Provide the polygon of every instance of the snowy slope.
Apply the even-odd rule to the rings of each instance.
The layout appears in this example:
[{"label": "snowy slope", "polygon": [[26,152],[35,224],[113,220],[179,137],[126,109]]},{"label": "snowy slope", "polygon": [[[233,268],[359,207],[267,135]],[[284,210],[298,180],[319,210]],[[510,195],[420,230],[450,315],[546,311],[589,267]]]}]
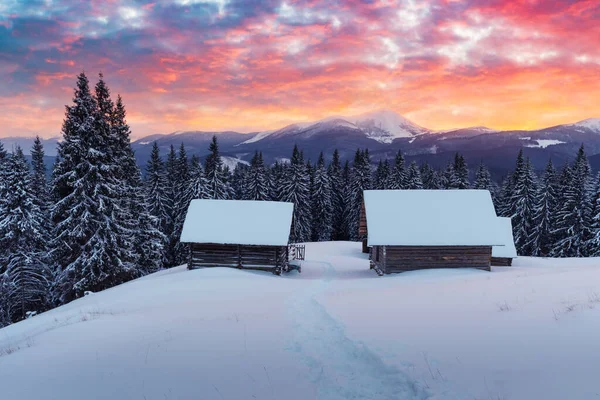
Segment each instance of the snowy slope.
[{"label": "snowy slope", "polygon": [[591,118],[579,122],[572,125],[572,126],[579,127],[583,127],[597,132],[600,133],[600,118]]},{"label": "snowy slope", "polygon": [[370,270],[358,243],[308,243],[302,273],[283,276],[227,269],[186,270],[182,267],[158,273],[75,301],[52,311],[0,330],[0,373],[3,399],[139,399],[143,400],[186,399],[222,400],[227,399],[432,399],[441,400],[488,399],[532,400],[595,399],[599,391],[597,358],[600,353],[600,259],[561,260],[518,258],[513,268],[494,268],[492,273],[472,270],[430,270],[380,277]]}]

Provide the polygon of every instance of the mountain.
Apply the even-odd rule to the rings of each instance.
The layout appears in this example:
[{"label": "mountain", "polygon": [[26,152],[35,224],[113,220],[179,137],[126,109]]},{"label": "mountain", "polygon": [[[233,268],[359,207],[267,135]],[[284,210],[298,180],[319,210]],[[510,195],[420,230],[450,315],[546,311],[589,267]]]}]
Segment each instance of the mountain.
[{"label": "mountain", "polygon": [[575,123],[528,131],[522,130],[500,131],[480,126],[437,131],[420,126],[390,110],[382,110],[351,117],[335,116],[312,122],[293,124],[280,129],[246,134],[231,132],[177,132],[166,135],[154,135],[135,141],[133,145],[140,162],[144,163],[149,155],[152,141],[157,141],[164,156],[171,145],[178,146],[183,142],[190,152],[204,157],[208,152],[208,144],[213,135],[217,135],[222,153],[232,168],[237,162],[248,162],[255,151],[262,151],[267,163],[289,158],[294,145],[298,145],[304,152],[305,157],[314,161],[322,150],[328,158],[336,148],[343,159],[352,159],[357,148],[368,148],[374,162],[384,158],[392,159],[400,148],[409,161],[426,162],[441,168],[458,152],[462,153],[472,168],[483,161],[489,166],[494,176],[498,179],[512,168],[518,151],[521,147],[537,169],[542,170],[550,157],[557,166],[573,158],[581,144],[585,144],[593,169],[600,169],[600,119],[589,119]]},{"label": "mountain", "polygon": [[[208,154],[208,146],[214,134],[218,137],[221,152],[231,169],[239,162],[248,163],[255,151],[261,151],[267,163],[289,159],[293,148],[296,144],[303,150],[305,157],[315,161],[322,150],[329,159],[336,148],[343,159],[352,159],[357,148],[368,148],[374,162],[384,158],[393,159],[398,150],[402,150],[408,161],[426,162],[441,168],[459,152],[464,155],[469,165],[473,168],[483,160],[489,167],[497,180],[513,167],[517,152],[522,147],[536,169],[542,170],[550,157],[556,165],[561,165],[574,157],[580,145],[584,144],[592,166],[596,170],[600,169],[600,118],[589,119],[575,123],[528,131],[524,130],[500,131],[480,126],[437,131],[420,126],[390,110],[382,110],[355,116],[333,116],[317,121],[289,125],[280,129],[243,134],[236,132],[179,131],[168,134],[158,134],[144,137],[131,143],[139,162],[143,165],[149,157],[153,141],[157,142],[164,157],[171,146],[177,147],[184,143],[190,155],[197,154],[202,158]],[[1,140],[8,151],[18,144],[26,151],[31,147],[34,138],[6,138]],[[50,162],[56,154],[57,137],[43,141]]]}]

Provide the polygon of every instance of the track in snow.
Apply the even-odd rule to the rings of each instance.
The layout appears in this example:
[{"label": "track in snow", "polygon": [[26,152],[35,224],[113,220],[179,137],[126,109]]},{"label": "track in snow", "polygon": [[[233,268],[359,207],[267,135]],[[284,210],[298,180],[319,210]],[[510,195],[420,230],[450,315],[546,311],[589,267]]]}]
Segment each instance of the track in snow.
[{"label": "track in snow", "polygon": [[317,385],[317,399],[327,400],[372,399],[384,400],[423,399],[428,397],[427,393],[402,371],[383,362],[381,358],[360,342],[355,342],[346,335],[343,325],[336,321],[314,297],[325,291],[337,273],[330,263],[322,262],[310,262],[316,267],[323,265],[322,278],[317,280],[306,290],[290,300],[289,313],[294,322],[294,336],[289,350],[299,353],[310,369],[310,377]]}]

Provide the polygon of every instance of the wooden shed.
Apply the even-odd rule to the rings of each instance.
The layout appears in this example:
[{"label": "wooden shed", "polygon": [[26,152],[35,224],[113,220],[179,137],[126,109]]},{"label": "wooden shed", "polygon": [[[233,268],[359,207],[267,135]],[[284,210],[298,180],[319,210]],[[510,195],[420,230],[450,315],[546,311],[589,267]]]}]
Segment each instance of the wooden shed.
[{"label": "wooden shed", "polygon": [[482,190],[374,190],[364,192],[365,218],[366,227],[362,228],[366,232],[372,266],[380,275],[421,269],[440,268],[476,268],[490,271],[492,246],[503,246],[503,241],[498,228],[497,218],[489,191]]},{"label": "wooden shed", "polygon": [[502,217],[498,217],[497,221],[503,240],[503,246],[493,246],[492,251],[491,266],[512,266],[512,259],[517,258],[517,254],[514,242],[511,218]]},{"label": "wooden shed", "polygon": [[282,202],[230,200],[197,200],[191,201],[184,223],[180,241],[190,245],[190,259],[188,265],[189,269],[204,267],[232,267],[244,269],[267,270],[278,274],[288,266],[288,244],[294,204]]}]

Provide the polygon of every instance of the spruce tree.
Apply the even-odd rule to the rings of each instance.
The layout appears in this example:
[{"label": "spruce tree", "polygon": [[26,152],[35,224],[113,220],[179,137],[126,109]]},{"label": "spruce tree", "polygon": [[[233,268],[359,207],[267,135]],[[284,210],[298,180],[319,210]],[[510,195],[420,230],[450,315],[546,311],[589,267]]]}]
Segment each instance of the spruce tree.
[{"label": "spruce tree", "polygon": [[63,303],[83,295],[86,290],[96,291],[107,288],[139,276],[139,272],[129,261],[128,246],[123,248],[123,237],[126,230],[119,217],[122,213],[122,190],[116,175],[117,168],[112,153],[113,136],[103,107],[99,106],[89,88],[89,82],[82,72],[78,77],[73,106],[68,106],[62,130],[63,139],[58,148],[59,160],[54,171],[53,192],[56,202],[52,209],[52,216],[56,226],[53,241],[53,251],[59,266],[56,294]]},{"label": "spruce tree", "polygon": [[423,189],[423,183],[421,177],[420,170],[416,162],[417,161],[412,161],[409,167],[407,181],[407,189]]},{"label": "spruce tree", "polygon": [[51,270],[48,264],[48,250],[49,234],[45,211],[41,209],[35,195],[33,177],[29,172],[29,167],[21,148],[17,147],[14,154],[7,160],[7,164],[3,174],[4,186],[0,200],[0,245],[3,250],[0,260],[0,273],[4,275],[2,285],[3,296],[6,302],[3,306],[6,316],[12,323],[25,318],[28,311],[43,311],[50,305],[49,290],[51,275]]},{"label": "spruce tree", "polygon": [[351,240],[362,240],[359,234],[359,229],[360,217],[363,201],[363,191],[371,189],[371,168],[368,150],[363,151],[357,149],[352,167],[350,179],[350,187],[348,205],[349,205],[348,226],[349,234]]},{"label": "spruce tree", "polygon": [[[233,189],[233,200],[242,200],[246,191],[247,175],[249,170],[249,166],[243,163],[237,163],[233,171],[231,184]],[[272,193],[272,187],[269,193],[269,199],[271,199]]]},{"label": "spruce tree", "polygon": [[554,216],[556,212],[557,202],[557,178],[555,170],[551,160],[549,160],[538,188],[533,216],[533,229],[530,238],[530,247],[532,256],[549,256],[554,242],[553,230]]},{"label": "spruce tree", "polygon": [[246,180],[244,186],[244,192],[243,199],[248,200],[259,200],[264,201],[269,200],[272,192],[268,178],[267,171],[264,164],[262,153],[255,152],[250,164],[250,166],[246,175]]},{"label": "spruce tree", "polygon": [[523,168],[513,174],[514,182],[513,192],[511,198],[511,216],[513,228],[513,235],[518,254],[523,255],[531,255],[530,238],[533,232],[533,221],[536,204],[537,186],[537,180],[529,159],[526,159]]},{"label": "spruce tree", "polygon": [[473,184],[473,189],[488,190],[490,193],[494,204],[496,204],[497,191],[498,189],[496,183],[492,180],[491,175],[488,169],[482,161],[478,168],[475,176],[475,180]]},{"label": "spruce tree", "polygon": [[441,182],[437,171],[432,168],[426,161],[421,165],[420,171],[424,189],[434,190],[437,189],[441,189]]},{"label": "spruce tree", "polygon": [[205,164],[205,172],[208,182],[208,188],[209,198],[214,199],[229,199],[231,189],[227,183],[226,174],[223,168],[222,160],[220,156],[218,143],[216,136],[213,136],[211,143],[209,146],[209,154],[206,159]]},{"label": "spruce tree", "polygon": [[150,215],[156,219],[158,224],[157,227],[164,237],[163,248],[162,262],[166,262],[167,258],[165,252],[166,238],[171,234],[172,226],[172,221],[171,200],[164,163],[160,156],[160,151],[157,142],[154,142],[149,160],[146,165],[146,172],[144,184],[145,188],[145,199]]},{"label": "spruce tree", "polygon": [[590,236],[586,243],[587,252],[588,256],[592,257],[596,257],[600,255],[600,173],[596,178],[596,183],[592,197],[591,224],[591,229]]},{"label": "spruce tree", "polygon": [[393,167],[390,174],[390,180],[389,189],[395,190],[402,189],[406,189],[407,185],[407,173],[405,165],[405,161],[401,151],[399,150],[396,155]]},{"label": "spruce tree", "polygon": [[556,223],[554,232],[556,240],[553,250],[553,255],[561,257],[586,257],[588,248],[587,243],[592,236],[592,206],[589,195],[591,183],[590,179],[591,169],[582,144],[572,168],[566,170],[561,178],[562,188],[559,200],[560,205],[556,214]]},{"label": "spruce tree", "polygon": [[312,229],[314,241],[327,241],[331,240],[332,232],[332,227],[333,207],[331,199],[332,195],[331,188],[331,184],[325,164],[323,153],[321,151],[315,170],[312,197]]},{"label": "spruce tree", "polygon": [[331,163],[329,164],[328,171],[329,179],[331,186],[332,219],[332,240],[342,240],[346,239],[344,218],[345,212],[345,199],[346,187],[343,182],[342,175],[343,170],[341,164],[338,150],[335,148]]},{"label": "spruce tree", "polygon": [[49,200],[48,184],[46,175],[47,171],[44,159],[45,152],[39,136],[37,135],[30,153],[31,154],[32,176],[32,184],[36,201],[42,210],[48,210],[50,205]]},{"label": "spruce tree", "polygon": [[450,162],[447,165],[441,176],[441,187],[444,189],[457,189],[459,186],[459,182],[454,167],[454,163]]},{"label": "spruce tree", "polygon": [[383,161],[380,160],[377,168],[375,173],[374,188],[376,189],[383,190],[390,189],[392,185],[390,166],[387,159]]},{"label": "spruce tree", "polygon": [[470,186],[469,177],[469,173],[468,168],[466,162],[461,154],[457,153],[455,155],[453,167],[454,173],[456,180],[455,187],[453,188],[460,189],[468,189]]},{"label": "spruce tree", "polygon": [[286,169],[286,173],[282,183],[281,192],[281,201],[294,203],[294,209],[291,233],[291,240],[294,242],[305,242],[310,240],[311,236],[310,182],[310,178],[302,155],[295,145],[290,164]]}]

